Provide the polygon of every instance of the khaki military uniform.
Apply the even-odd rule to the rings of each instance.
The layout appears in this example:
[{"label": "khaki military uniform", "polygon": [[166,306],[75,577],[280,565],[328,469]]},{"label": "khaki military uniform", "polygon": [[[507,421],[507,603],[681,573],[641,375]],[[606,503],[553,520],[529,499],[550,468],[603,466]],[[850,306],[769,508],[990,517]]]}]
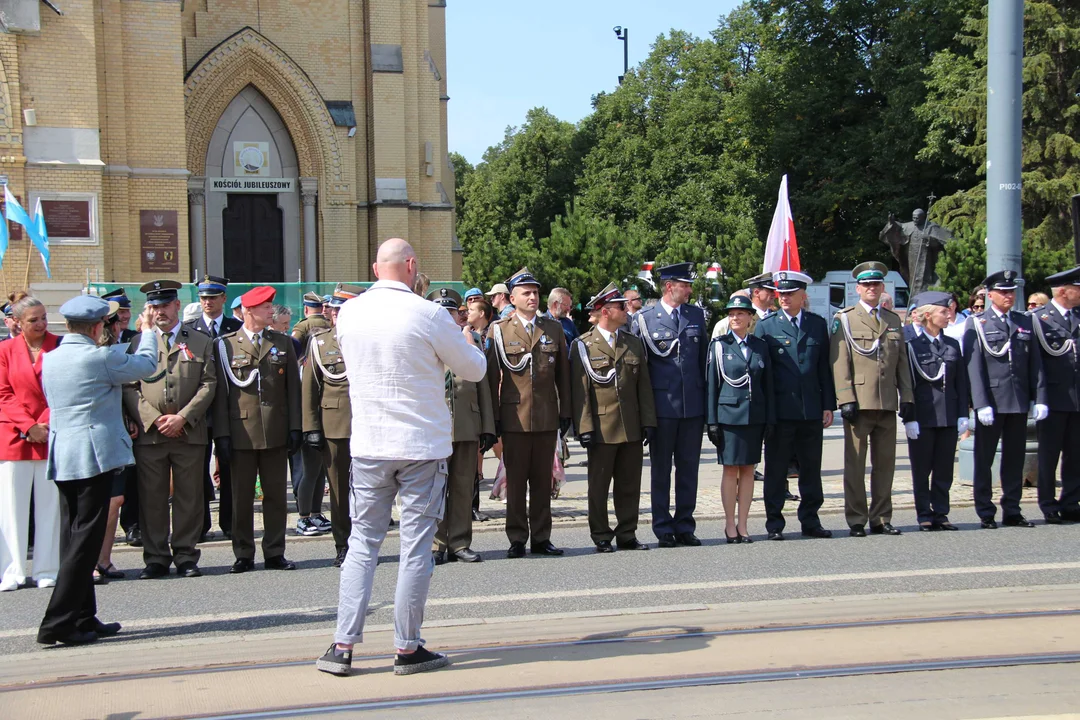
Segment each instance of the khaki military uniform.
[{"label": "khaki military uniform", "polygon": [[[552,469],[560,418],[570,418],[570,373],[564,332],[560,322],[537,314],[531,334],[527,334],[519,317],[512,317],[495,322],[501,332],[504,361],[493,326],[489,331],[490,344],[487,351],[489,388],[493,401],[495,419],[502,432],[507,484],[507,536],[511,542],[539,544],[550,540],[551,514]],[[524,362],[522,369],[514,370],[507,366],[517,366]],[[526,506],[526,489],[530,497]]]},{"label": "khaki military uniform", "polygon": [[[617,332],[612,347],[596,327],[575,341],[570,350],[572,415],[578,434],[592,433],[592,441],[588,449],[588,517],[593,543],[617,541],[620,545],[635,541],[638,521],[643,453],[644,428],[657,426],[654,398],[644,346],[640,339],[627,332]],[[607,502],[608,492],[614,481],[613,501],[617,522],[614,532],[610,527]],[[613,371],[611,382],[602,382]]]},{"label": "khaki military uniform", "polygon": [[215,399],[213,425],[215,438],[231,437],[232,456],[231,461],[233,500],[232,545],[237,559],[254,560],[253,508],[256,479],[260,480],[263,493],[264,536],[262,542],[264,559],[283,556],[285,547],[285,528],[287,516],[286,477],[288,462],[287,444],[290,432],[302,430],[300,376],[294,346],[289,336],[267,329],[263,331],[259,352],[255,351],[245,329],[220,337],[217,345],[219,390]]},{"label": "khaki military uniform", "polygon": [[[913,384],[899,315],[879,308],[880,319],[876,319],[859,303],[840,311],[833,319],[830,354],[838,406],[854,402],[858,404],[858,416],[855,424],[844,420],[845,442],[844,467],[845,513],[849,526],[870,524],[874,526],[891,522],[892,510],[891,498],[895,461],[897,411],[900,403],[913,403]],[[871,457],[871,506],[867,509],[865,479],[866,458],[868,445]],[[842,316],[846,316],[851,336],[849,344]],[[863,350],[864,354],[852,349],[851,343]],[[876,342],[876,351],[869,352]]]},{"label": "khaki military uniform", "polygon": [[[143,557],[146,564],[157,563],[167,567],[174,561],[178,565],[199,561],[200,553],[196,546],[203,532],[203,465],[207,440],[206,417],[214,398],[218,380],[212,341],[205,334],[182,327],[167,351],[163,335],[158,333],[158,364],[155,373],[142,381],[126,386],[122,392],[126,412],[139,423],[140,433],[133,446],[139,490],[139,524],[143,538]],[[178,414],[185,418],[184,433],[178,438],[166,438],[153,424],[160,416]],[[170,478],[172,482],[172,524],[170,553]]]},{"label": "khaki military uniform", "polygon": [[325,318],[322,313],[311,315],[306,317],[296,323],[291,332],[292,337],[296,339],[301,343],[301,347],[306,348],[308,344],[310,336],[317,330],[326,330],[332,327],[330,321]]},{"label": "khaki military uniform", "polygon": [[[447,371],[452,381],[449,402],[452,418],[452,454],[449,461],[447,484],[447,498],[443,517],[438,525],[435,537],[435,549],[453,552],[470,547],[472,539],[472,500],[479,462],[479,440],[481,435],[495,435],[495,424],[490,385],[485,381],[467,382]],[[477,334],[476,340],[479,347],[481,341]]]},{"label": "khaki military uniform", "polygon": [[326,444],[323,455],[329,479],[332,533],[337,551],[347,548],[351,527],[349,502],[350,494],[350,470],[351,404],[345,367],[334,329],[312,331],[302,383],[303,433],[322,432]]}]

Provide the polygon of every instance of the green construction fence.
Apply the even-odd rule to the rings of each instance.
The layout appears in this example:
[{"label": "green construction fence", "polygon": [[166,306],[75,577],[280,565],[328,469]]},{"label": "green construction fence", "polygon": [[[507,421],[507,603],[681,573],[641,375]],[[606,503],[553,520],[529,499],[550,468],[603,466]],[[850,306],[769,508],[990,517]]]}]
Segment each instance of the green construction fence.
[{"label": "green construction fence", "polygon": [[[234,298],[242,295],[254,287],[267,286],[273,287],[276,291],[274,302],[291,307],[294,322],[302,318],[302,298],[305,293],[313,291],[323,296],[332,294],[338,282],[311,282],[309,283],[230,283],[228,287],[226,308],[227,312]],[[91,283],[88,287],[89,294],[102,295],[123,287],[127,296],[131,299],[133,313],[137,315],[145,304],[145,296],[139,289],[144,283],[105,283]],[[178,293],[182,306],[192,303],[198,302],[198,285],[186,282]],[[463,295],[468,288],[461,281],[436,281],[432,280],[428,291],[444,288],[450,288]],[[373,282],[349,282],[366,288],[371,286]]]}]

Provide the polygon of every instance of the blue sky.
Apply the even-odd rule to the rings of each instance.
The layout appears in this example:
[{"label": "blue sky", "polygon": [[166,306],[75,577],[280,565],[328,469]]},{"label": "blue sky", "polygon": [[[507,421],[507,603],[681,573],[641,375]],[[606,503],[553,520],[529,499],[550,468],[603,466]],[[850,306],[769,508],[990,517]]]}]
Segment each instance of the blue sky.
[{"label": "blue sky", "polygon": [[544,106],[561,119],[575,123],[590,112],[592,95],[613,90],[622,71],[623,47],[611,28],[618,25],[629,28],[629,61],[631,68],[646,57],[655,37],[674,28],[704,37],[717,26],[719,20],[738,4],[737,0],[593,0],[530,2],[519,0],[450,0],[447,4],[447,71],[449,102],[449,150],[459,152],[475,165],[489,146],[500,142],[508,125],[520,125],[528,108]]}]

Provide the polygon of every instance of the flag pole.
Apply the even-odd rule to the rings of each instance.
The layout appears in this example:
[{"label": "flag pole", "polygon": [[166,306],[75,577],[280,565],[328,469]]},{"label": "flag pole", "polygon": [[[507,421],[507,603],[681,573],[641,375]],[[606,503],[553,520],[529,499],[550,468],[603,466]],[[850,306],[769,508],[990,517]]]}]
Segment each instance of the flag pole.
[{"label": "flag pole", "polygon": [[21,289],[29,294],[29,280],[30,266],[33,250],[33,244],[27,236],[28,248],[28,253],[23,285]]}]

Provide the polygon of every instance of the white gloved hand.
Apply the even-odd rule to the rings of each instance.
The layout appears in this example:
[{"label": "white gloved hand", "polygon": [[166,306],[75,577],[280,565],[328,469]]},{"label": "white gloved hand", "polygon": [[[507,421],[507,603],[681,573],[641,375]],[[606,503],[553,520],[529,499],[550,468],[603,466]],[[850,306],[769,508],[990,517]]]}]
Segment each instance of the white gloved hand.
[{"label": "white gloved hand", "polygon": [[1033,418],[1036,422],[1041,421],[1047,418],[1049,411],[1047,405],[1036,403],[1033,408]]},{"label": "white gloved hand", "polygon": [[977,418],[979,422],[985,426],[993,425],[994,421],[994,412],[992,407],[988,406],[986,407],[977,409]]},{"label": "white gloved hand", "polygon": [[905,432],[908,439],[918,439],[920,432],[919,423],[915,421],[904,423]]},{"label": "white gloved hand", "polygon": [[969,428],[969,421],[966,417],[964,418],[959,418],[957,424],[957,429],[959,436],[967,432]]}]

